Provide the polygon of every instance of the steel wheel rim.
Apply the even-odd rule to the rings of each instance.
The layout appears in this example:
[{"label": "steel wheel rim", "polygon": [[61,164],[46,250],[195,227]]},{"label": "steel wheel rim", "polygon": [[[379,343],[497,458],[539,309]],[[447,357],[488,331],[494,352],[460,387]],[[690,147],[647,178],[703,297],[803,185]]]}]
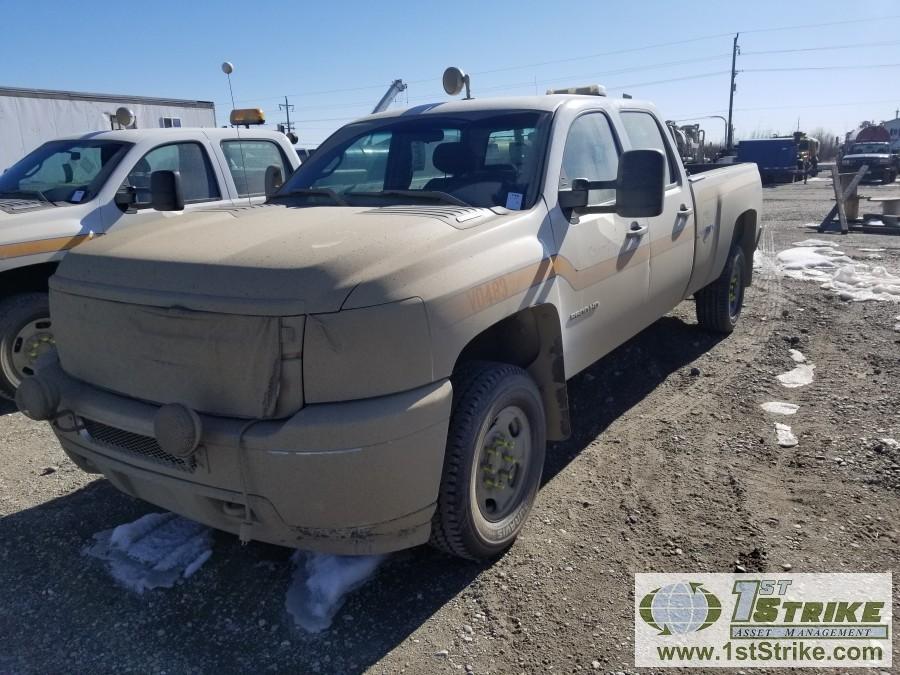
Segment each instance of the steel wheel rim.
[{"label": "steel wheel rim", "polygon": [[742,302],[743,289],[742,278],[742,273],[740,267],[736,265],[733,270],[729,284],[729,314],[732,319],[736,318],[739,314]]},{"label": "steel wheel rim", "polygon": [[489,416],[483,425],[477,440],[477,454],[473,467],[471,497],[473,501],[473,513],[489,523],[497,523],[511,515],[521,503],[523,495],[527,492],[527,474],[532,451],[532,427],[525,412],[518,406],[510,405]]},{"label": "steel wheel rim", "polygon": [[18,386],[23,378],[34,374],[34,365],[41,356],[55,345],[49,317],[43,317],[31,320],[21,327],[11,342],[9,352],[9,360],[8,367],[3,370],[12,370],[6,374],[14,386]]}]

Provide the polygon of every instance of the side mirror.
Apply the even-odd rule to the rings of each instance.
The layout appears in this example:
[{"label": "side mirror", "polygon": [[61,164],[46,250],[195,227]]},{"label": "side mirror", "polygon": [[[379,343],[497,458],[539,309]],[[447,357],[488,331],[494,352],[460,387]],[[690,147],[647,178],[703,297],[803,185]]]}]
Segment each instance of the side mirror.
[{"label": "side mirror", "polygon": [[572,179],[570,190],[560,190],[558,194],[558,202],[561,209],[568,210],[583,208],[587,207],[589,198],[589,189],[590,183],[587,179],[581,178]]},{"label": "side mirror", "polygon": [[620,158],[616,187],[616,213],[620,216],[630,218],[655,217],[663,213],[664,203],[666,157],[660,150],[633,150],[624,153]]},{"label": "side mirror", "polygon": [[115,193],[114,200],[115,204],[123,211],[126,211],[130,209],[134,206],[136,200],[135,189],[131,186],[123,186]]},{"label": "side mirror", "polygon": [[150,177],[151,207],[158,211],[180,211],[184,209],[184,201],[179,171],[160,170],[152,172]]},{"label": "side mirror", "polygon": [[280,189],[284,182],[282,170],[279,166],[271,165],[266,168],[265,177],[265,195],[267,198],[272,196]]}]

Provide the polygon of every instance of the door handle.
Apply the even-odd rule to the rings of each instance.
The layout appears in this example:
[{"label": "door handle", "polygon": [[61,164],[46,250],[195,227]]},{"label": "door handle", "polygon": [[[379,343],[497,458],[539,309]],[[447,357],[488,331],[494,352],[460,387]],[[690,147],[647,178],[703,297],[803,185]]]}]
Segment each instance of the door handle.
[{"label": "door handle", "polygon": [[636,222],[633,222],[630,227],[626,234],[630,237],[638,237],[642,236],[647,233],[649,229],[649,225],[643,225],[643,226]]},{"label": "door handle", "polygon": [[687,216],[692,214],[693,212],[693,208],[690,208],[683,204],[682,204],[679,209],[678,214],[680,216],[682,215]]}]

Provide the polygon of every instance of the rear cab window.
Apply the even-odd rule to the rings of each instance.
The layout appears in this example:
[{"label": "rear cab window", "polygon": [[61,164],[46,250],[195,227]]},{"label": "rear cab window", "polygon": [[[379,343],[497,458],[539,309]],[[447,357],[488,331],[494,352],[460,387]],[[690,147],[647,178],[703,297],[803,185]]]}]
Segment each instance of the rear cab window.
[{"label": "rear cab window", "polygon": [[265,178],[268,167],[273,166],[281,170],[284,181],[292,174],[292,168],[280,146],[271,140],[261,139],[237,139],[221,141],[221,146],[239,197],[265,196]]}]

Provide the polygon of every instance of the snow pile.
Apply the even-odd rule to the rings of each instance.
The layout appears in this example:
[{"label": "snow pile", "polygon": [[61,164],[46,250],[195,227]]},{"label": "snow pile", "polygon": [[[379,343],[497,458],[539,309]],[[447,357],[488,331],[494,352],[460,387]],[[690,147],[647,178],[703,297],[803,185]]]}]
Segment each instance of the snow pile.
[{"label": "snow pile", "polygon": [[838,244],[829,240],[811,239],[807,239],[799,242],[793,242],[793,246],[797,247],[818,248],[824,247],[837,248]]},{"label": "snow pile", "polygon": [[777,380],[784,386],[788,388],[796,388],[810,384],[814,378],[814,372],[815,366],[810,364],[799,364],[792,370],[777,376]]},{"label": "snow pile", "polygon": [[788,415],[794,415],[799,409],[798,405],[790,403],[777,401],[772,401],[761,404],[760,407],[766,412],[771,414]]},{"label": "snow pile", "polygon": [[792,432],[791,426],[779,423],[774,423],[778,445],[782,447],[793,447],[798,444],[798,440]]},{"label": "snow pile", "polygon": [[872,300],[900,302],[900,277],[891,273],[884,267],[855,262],[842,251],[838,250],[836,243],[822,240],[809,239],[804,241],[794,243],[794,247],[782,251],[776,255],[776,270],[784,275],[791,278],[818,282],[823,289],[833,291],[846,301],[865,301]]},{"label": "snow pile", "polygon": [[95,543],[85,548],[83,553],[106,562],[112,577],[127,588],[140,593],[146,590],[162,587],[169,588],[181,579],[190,578],[212,555],[212,540],[210,528],[172,513],[150,513],[135,521],[93,535]]},{"label": "snow pile", "polygon": [[792,360],[797,363],[806,363],[806,357],[799,350],[795,349],[790,349],[789,353]]},{"label": "snow pile", "polygon": [[363,585],[376,571],[385,556],[341,556],[297,551],[292,557],[295,567],[293,578],[286,597],[286,605],[296,624],[308,632],[315,633],[323,631],[330,626],[334,617],[341,607],[347,594]]}]

